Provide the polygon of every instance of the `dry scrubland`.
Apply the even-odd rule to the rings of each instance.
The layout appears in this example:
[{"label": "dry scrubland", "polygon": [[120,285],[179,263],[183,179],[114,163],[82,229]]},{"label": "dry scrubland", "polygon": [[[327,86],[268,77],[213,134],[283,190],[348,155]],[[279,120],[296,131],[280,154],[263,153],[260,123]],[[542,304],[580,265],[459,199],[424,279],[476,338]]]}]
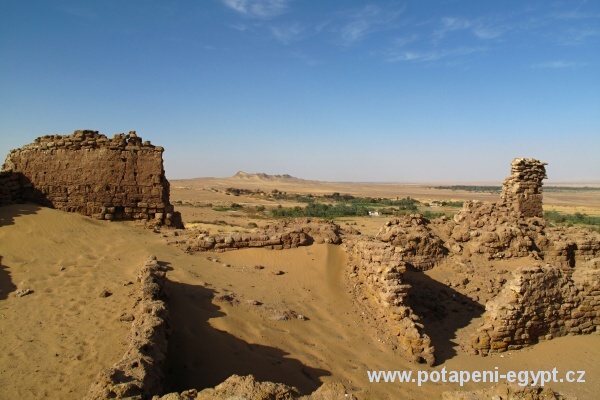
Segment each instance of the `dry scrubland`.
[{"label": "dry scrubland", "polygon": [[[312,221],[284,226],[263,212],[253,212],[258,206],[305,206],[293,200],[275,200],[262,196],[225,194],[226,187],[324,196],[335,192],[364,197],[415,198],[422,202],[475,200],[500,202],[500,194],[435,189],[424,185],[313,182],[284,176],[240,174],[227,179],[203,178],[170,182],[170,202],[181,215],[186,229],[165,228],[164,221],[178,221],[166,197],[162,197],[160,207],[114,204],[112,208],[92,208],[103,220],[25,203],[0,206],[0,399],[75,398],[102,398],[89,387],[108,382],[122,392],[133,375],[153,381],[152,361],[164,359],[163,393],[197,389],[199,398],[220,398],[243,394],[255,399],[272,393],[306,395],[319,391],[310,398],[411,399],[439,398],[447,391],[484,389],[491,384],[430,384],[368,383],[367,370],[494,370],[586,370],[586,383],[551,383],[552,390],[581,399],[595,399],[600,391],[600,334],[557,337],[522,348],[490,353],[487,357],[474,354],[473,338],[484,321],[485,304],[506,289],[511,274],[523,267],[546,264],[539,256],[569,264],[568,249],[558,246],[563,231],[547,231],[553,241],[543,250],[510,256],[467,252],[480,242],[444,232],[460,208],[435,206],[426,210],[448,213],[447,222],[424,222],[419,216],[383,226],[391,217],[343,217],[331,224]],[[415,328],[422,339],[427,336],[435,348],[435,364],[414,363],[393,329],[395,319],[382,312],[390,303],[369,300],[368,290],[379,287],[362,285],[361,274],[369,274],[376,260],[375,253],[397,268],[389,273],[411,286],[407,303],[425,328]],[[544,193],[544,209],[600,215],[599,191],[564,192]],[[422,241],[435,248],[435,237],[446,237],[446,245],[459,246],[430,264],[423,247],[393,252],[412,246],[404,238],[418,234]],[[596,269],[599,263],[582,254],[596,233],[565,230],[577,242],[576,268]],[[297,247],[279,251],[260,247],[228,251],[199,251],[223,237],[222,248],[244,241],[260,245],[276,236],[280,247]],[[165,293],[139,273],[152,254],[157,259]],[[298,388],[259,387],[241,378],[227,386],[217,386],[234,374]],[[128,212],[140,214],[159,213],[152,221],[109,221],[116,212]],[[168,310],[168,342],[161,340],[162,300]],[[119,151],[135,145],[114,137]],[[454,224],[458,233],[471,217],[463,210],[464,222]],[[148,347],[138,356],[130,348],[141,343]],[[518,239],[514,249],[529,248],[526,239]],[[389,243],[374,238],[382,228]],[[135,375],[143,363],[147,375]],[[537,225],[527,227],[536,241],[534,233]],[[491,398],[489,392],[472,398]]]}]

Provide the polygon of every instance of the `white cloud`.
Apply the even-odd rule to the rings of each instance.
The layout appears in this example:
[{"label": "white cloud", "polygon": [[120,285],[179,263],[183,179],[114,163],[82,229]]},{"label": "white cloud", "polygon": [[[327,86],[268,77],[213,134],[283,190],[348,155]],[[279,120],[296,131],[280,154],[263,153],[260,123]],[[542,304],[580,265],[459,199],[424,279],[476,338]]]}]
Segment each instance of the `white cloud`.
[{"label": "white cloud", "polygon": [[443,17],[441,20],[441,27],[434,31],[432,35],[434,42],[444,39],[448,34],[460,31],[469,31],[474,35],[480,39],[486,40],[498,38],[506,32],[510,28],[496,19],[488,18],[469,19],[458,17]]},{"label": "white cloud", "polygon": [[341,28],[340,32],[342,39],[346,44],[350,44],[360,39],[366,35],[370,25],[367,21],[363,20],[356,20],[358,21],[353,21]]},{"label": "white cloud", "polygon": [[574,27],[570,28],[563,32],[559,39],[559,44],[566,45],[579,45],[584,44],[588,40],[592,38],[600,37],[600,29],[595,27],[587,26],[582,26],[580,27]]},{"label": "white cloud", "polygon": [[396,37],[393,41],[395,46],[399,48],[407,46],[409,44],[414,42],[418,40],[418,35],[413,33],[413,34],[408,35],[400,37]]},{"label": "white cloud", "polygon": [[279,15],[286,11],[289,6],[290,0],[222,0],[223,4],[233,10],[245,16],[257,18],[271,18]]},{"label": "white cloud", "polygon": [[534,68],[561,69],[570,68],[578,68],[586,66],[588,64],[584,63],[571,61],[559,60],[554,60],[556,61],[551,61],[535,64],[530,67]]},{"label": "white cloud", "polygon": [[402,61],[407,62],[432,62],[444,59],[460,57],[485,51],[485,49],[480,47],[468,48],[470,47],[460,47],[462,48],[448,49],[443,49],[427,51],[393,50],[389,51],[386,55],[387,60],[393,62],[398,62]]},{"label": "white cloud", "polygon": [[375,5],[367,5],[362,8],[339,13],[338,16],[343,22],[332,30],[340,34],[342,45],[349,46],[362,39],[373,32],[391,28],[395,19],[402,13],[404,9],[389,10],[385,10]]},{"label": "white cloud", "polygon": [[292,24],[277,26],[278,27],[272,26],[270,29],[272,33],[276,39],[284,44],[288,44],[294,41],[300,40],[304,37],[305,31],[304,26],[298,23],[294,23]]},{"label": "white cloud", "polygon": [[248,28],[248,26],[244,24],[230,24],[229,27],[235,30],[242,32],[246,31]]}]

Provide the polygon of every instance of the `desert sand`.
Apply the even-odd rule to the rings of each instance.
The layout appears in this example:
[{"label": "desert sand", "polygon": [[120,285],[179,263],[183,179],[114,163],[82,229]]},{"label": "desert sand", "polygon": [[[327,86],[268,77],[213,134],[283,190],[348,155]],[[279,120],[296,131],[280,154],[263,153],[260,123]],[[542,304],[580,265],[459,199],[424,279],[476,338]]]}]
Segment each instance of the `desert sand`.
[{"label": "desert sand", "polygon": [[[551,388],[582,399],[594,399],[600,391],[600,335],[592,335],[558,338],[521,350],[485,357],[464,354],[460,349],[460,339],[477,325],[478,315],[472,311],[456,310],[446,332],[440,332],[436,341],[444,340],[438,365],[431,367],[410,363],[396,351],[385,330],[353,299],[343,272],[347,256],[338,246],[323,244],[280,251],[252,249],[220,253],[184,253],[180,248],[167,244],[164,237],[134,222],[97,221],[86,217],[32,205],[13,205],[0,208],[0,399],[83,398],[98,371],[117,361],[124,350],[129,324],[123,317],[133,306],[133,281],[141,263],[151,254],[172,269],[167,274],[172,333],[170,337],[166,372],[167,392],[215,386],[233,374],[253,374],[256,378],[295,386],[307,395],[326,381],[340,382],[358,399],[438,398],[447,390],[470,390],[490,385],[469,383],[462,388],[455,384],[430,384],[368,383],[367,370],[483,370],[497,367],[501,370],[586,370],[586,383],[553,383]],[[184,188],[174,182],[171,200],[230,201],[230,197],[204,189]],[[422,278],[441,282],[452,272],[441,267],[426,272]],[[239,222],[239,226],[212,226],[216,229],[239,229],[249,221],[244,217],[233,215],[225,218],[231,222]],[[322,187],[323,192],[363,193],[351,186]],[[424,195],[407,187],[398,197]],[[279,182],[277,188],[300,192],[303,186],[286,188]],[[31,289],[32,293],[18,298],[18,290]],[[381,196],[393,190],[385,187],[373,195]],[[191,211],[210,212],[210,208],[190,208]],[[372,218],[379,227],[386,219]],[[304,317],[284,321],[286,315]],[[179,207],[186,219],[186,207]]]}]

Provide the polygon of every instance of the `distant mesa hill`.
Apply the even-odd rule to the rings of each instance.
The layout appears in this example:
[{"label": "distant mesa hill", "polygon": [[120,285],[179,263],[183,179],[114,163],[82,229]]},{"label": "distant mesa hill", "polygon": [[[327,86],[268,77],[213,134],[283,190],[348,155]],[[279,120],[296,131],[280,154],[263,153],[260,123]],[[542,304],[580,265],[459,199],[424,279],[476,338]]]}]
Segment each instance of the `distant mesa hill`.
[{"label": "distant mesa hill", "polygon": [[292,176],[288,174],[278,175],[271,175],[264,173],[247,173],[242,171],[238,171],[232,178],[240,180],[253,181],[268,181],[275,182],[273,181],[282,182],[306,182],[305,180],[298,178]]}]

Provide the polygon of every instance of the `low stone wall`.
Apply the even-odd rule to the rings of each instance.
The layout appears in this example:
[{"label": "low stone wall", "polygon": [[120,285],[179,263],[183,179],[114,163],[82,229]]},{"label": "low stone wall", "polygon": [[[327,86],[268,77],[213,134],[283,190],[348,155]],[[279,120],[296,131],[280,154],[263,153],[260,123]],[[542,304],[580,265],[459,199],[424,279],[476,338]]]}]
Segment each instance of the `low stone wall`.
[{"label": "low stone wall", "polygon": [[508,281],[499,295],[487,303],[484,315],[484,323],[471,338],[471,344],[477,353],[484,355],[494,352],[502,352],[521,348],[541,341],[572,334],[586,334],[600,331],[600,270],[583,267],[568,269],[547,265],[543,266],[522,267],[514,271],[512,280]]},{"label": "low stone wall", "polygon": [[260,232],[226,235],[210,235],[204,231],[189,231],[184,233],[185,236],[178,236],[176,240],[172,242],[178,245],[188,252],[201,251],[222,251],[246,248],[268,248],[277,250],[293,248],[309,245],[314,243],[319,244],[325,243],[336,244],[341,244],[341,231],[340,226],[329,221],[305,218],[283,221],[277,224],[267,226]]},{"label": "low stone wall", "polygon": [[36,139],[33,143],[11,151],[7,157],[2,169],[4,173],[0,178],[0,204],[8,204],[16,202],[32,202],[45,206],[107,220],[126,219],[155,220],[166,225],[182,226],[180,218],[169,201],[169,183],[165,176],[162,157],[163,148],[144,141],[133,131],[128,134],[118,134],[110,139],[96,131],[82,130],[69,135],[47,135]]},{"label": "low stone wall", "polygon": [[431,365],[435,362],[434,351],[430,338],[422,331],[423,325],[417,322],[419,319],[405,301],[411,286],[403,283],[402,275],[406,270],[406,264],[401,259],[401,254],[394,252],[394,248],[390,244],[378,241],[358,240],[347,240],[344,246],[349,256],[349,279],[359,293],[357,297],[366,299],[367,306],[373,310],[375,314],[386,319],[390,329],[397,338],[399,346],[404,354],[412,361]]},{"label": "low stone wall", "polygon": [[133,314],[134,319],[132,325],[128,348],[121,360],[111,367],[100,372],[95,381],[91,386],[85,399],[90,400],[113,399],[148,399],[154,395],[162,392],[163,374],[162,370],[167,351],[168,309],[164,301],[163,289],[166,278],[166,269],[159,264],[155,258],[151,258],[142,268],[137,279],[141,286]]}]

